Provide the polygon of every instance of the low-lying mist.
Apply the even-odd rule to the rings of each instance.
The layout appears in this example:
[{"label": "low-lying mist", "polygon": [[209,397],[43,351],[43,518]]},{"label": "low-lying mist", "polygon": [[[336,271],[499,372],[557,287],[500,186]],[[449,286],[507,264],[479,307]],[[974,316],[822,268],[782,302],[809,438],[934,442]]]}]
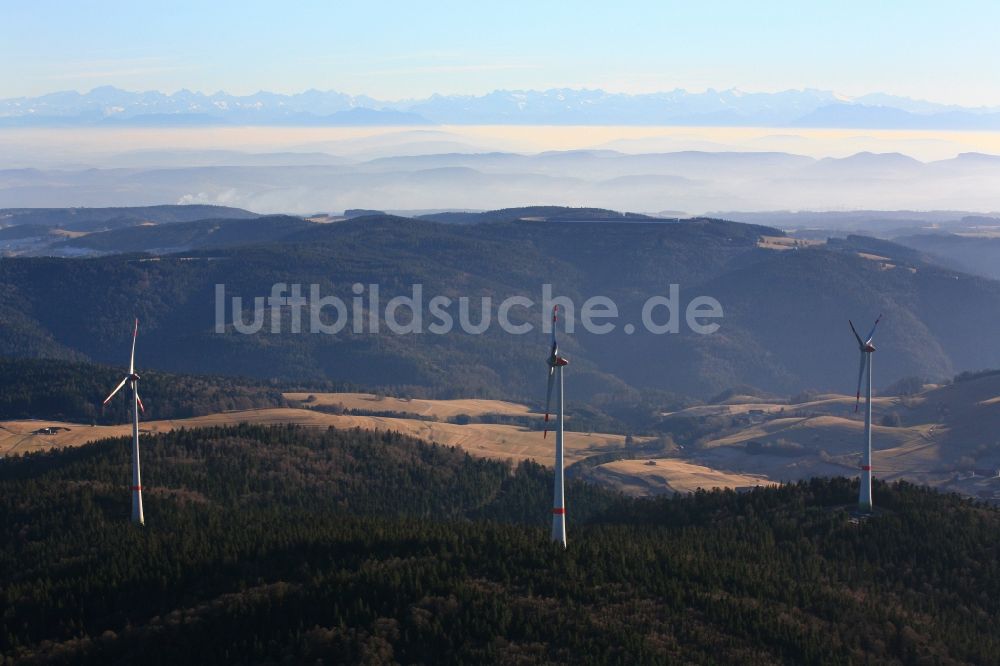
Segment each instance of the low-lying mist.
[{"label": "low-lying mist", "polygon": [[472,126],[424,128],[286,128],[28,129],[0,131],[0,207],[144,205],[167,203],[202,203],[230,205],[258,211],[303,214],[357,208],[387,210],[492,209],[545,203],[658,213],[698,214],[720,210],[765,210],[946,209],[989,212],[1000,208],[1000,156],[1000,133],[725,128]]}]

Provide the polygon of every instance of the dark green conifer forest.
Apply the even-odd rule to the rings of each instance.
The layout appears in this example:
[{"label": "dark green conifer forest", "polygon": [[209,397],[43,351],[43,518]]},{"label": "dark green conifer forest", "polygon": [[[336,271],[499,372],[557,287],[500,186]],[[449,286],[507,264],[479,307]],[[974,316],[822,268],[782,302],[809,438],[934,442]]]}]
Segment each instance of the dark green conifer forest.
[{"label": "dark green conifer forest", "polygon": [[[0,418],[7,419],[35,418],[68,420],[83,423],[120,423],[130,419],[130,401],[118,397],[103,408],[102,401],[126,373],[128,357],[124,357],[125,364],[118,368],[99,364],[48,359],[28,359],[0,358]],[[282,406],[286,404],[281,392],[264,381],[215,376],[179,375],[155,371],[146,372],[140,368],[142,397],[148,408],[143,414],[144,419],[169,419],[184,418],[230,410]]]},{"label": "dark green conifer forest", "polygon": [[0,461],[0,652],[5,663],[647,663],[998,663],[1000,659],[1000,512],[967,500],[901,483],[874,488],[880,513],[866,522],[851,519],[857,485],[845,479],[817,480],[745,493],[715,491],[674,498],[628,499],[580,482],[568,485],[569,547],[564,553],[548,541],[551,471],[529,462],[511,466],[389,433],[242,426],[174,432],[142,439],[145,528],[129,525],[128,442],[122,439]]}]

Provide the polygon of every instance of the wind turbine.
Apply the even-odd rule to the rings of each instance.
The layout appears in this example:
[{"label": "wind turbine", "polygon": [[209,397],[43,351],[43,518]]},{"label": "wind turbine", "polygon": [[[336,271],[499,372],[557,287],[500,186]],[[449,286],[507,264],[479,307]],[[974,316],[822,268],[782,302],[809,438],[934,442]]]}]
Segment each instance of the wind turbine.
[{"label": "wind turbine", "polygon": [[138,323],[138,318],[135,323],[130,361],[129,372],[102,403],[106,406],[114,396],[124,387],[126,383],[131,383],[133,403],[132,407],[133,419],[132,470],[132,483],[130,488],[132,493],[132,506],[131,519],[134,524],[144,525],[144,520],[142,504],[139,453],[139,410],[145,411],[138,393],[137,385],[140,378],[135,372],[135,351]]},{"label": "wind turbine", "polygon": [[554,477],[554,495],[552,513],[552,525],[551,538],[565,548],[567,544],[565,518],[566,512],[564,490],[564,396],[563,369],[569,362],[559,353],[555,330],[558,319],[558,306],[554,306],[552,317],[552,337],[551,352],[547,362],[549,366],[545,420],[544,439],[547,435],[553,388],[554,384],[558,386],[557,401],[556,451]]},{"label": "wind turbine", "polygon": [[857,412],[860,404],[862,382],[865,378],[865,372],[867,368],[865,427],[865,449],[860,482],[859,509],[864,512],[870,512],[872,508],[872,451],[871,436],[872,414],[872,354],[875,350],[872,340],[881,317],[880,314],[867,337],[863,341],[856,330],[852,322],[848,320],[853,333],[858,343],[860,352],[860,363],[855,412]]}]

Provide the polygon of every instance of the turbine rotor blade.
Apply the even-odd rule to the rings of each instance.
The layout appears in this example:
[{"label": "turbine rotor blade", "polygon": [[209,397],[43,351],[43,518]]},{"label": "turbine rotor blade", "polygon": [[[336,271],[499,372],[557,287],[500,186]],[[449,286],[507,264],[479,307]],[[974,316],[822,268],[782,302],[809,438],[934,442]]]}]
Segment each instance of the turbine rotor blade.
[{"label": "turbine rotor blade", "polygon": [[134,362],[136,341],[137,335],[138,319],[136,319],[134,329],[133,336],[132,349],[130,359],[129,375],[134,374]]},{"label": "turbine rotor blade", "polygon": [[853,325],[853,322],[849,320],[850,327],[860,347],[864,347],[864,343]]},{"label": "turbine rotor blade", "polygon": [[553,354],[555,354],[557,348],[556,335],[556,328],[558,320],[558,305],[553,306],[552,318],[551,335]]},{"label": "turbine rotor blade", "polygon": [[130,377],[124,377],[121,381],[111,393],[107,397],[103,402],[102,405],[107,405],[108,403],[121,388],[125,385],[129,378]]},{"label": "turbine rotor blade", "polygon": [[858,383],[857,387],[856,402],[855,412],[858,411],[860,403],[860,395],[864,372],[866,366],[867,356],[868,355],[862,351],[860,361]]},{"label": "turbine rotor blade", "polygon": [[133,381],[133,389],[135,392],[136,400],[139,408],[142,413],[145,414],[144,406],[140,397],[139,396],[137,386]]},{"label": "turbine rotor blade", "polygon": [[865,341],[866,345],[870,343],[875,333],[877,327],[882,315],[880,314],[876,320],[872,328]]},{"label": "turbine rotor blade", "polygon": [[544,420],[545,424],[543,432],[543,439],[547,437],[547,425],[549,420],[552,394],[554,383],[555,367],[550,367],[549,371],[545,415]]}]

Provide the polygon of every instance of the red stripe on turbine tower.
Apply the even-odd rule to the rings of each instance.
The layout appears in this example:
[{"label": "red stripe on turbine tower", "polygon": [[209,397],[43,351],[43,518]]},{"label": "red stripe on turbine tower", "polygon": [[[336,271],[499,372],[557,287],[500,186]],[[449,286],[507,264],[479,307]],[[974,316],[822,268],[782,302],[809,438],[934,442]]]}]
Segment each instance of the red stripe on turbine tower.
[{"label": "red stripe on turbine tower", "polygon": [[553,514],[563,515],[567,513],[565,508],[553,508],[552,511]]},{"label": "red stripe on turbine tower", "polygon": [[143,487],[139,486],[130,486],[130,490],[135,491],[141,491]]},{"label": "red stripe on turbine tower", "polygon": [[872,466],[868,465],[862,465],[861,468],[864,471],[870,471],[872,470]]}]

